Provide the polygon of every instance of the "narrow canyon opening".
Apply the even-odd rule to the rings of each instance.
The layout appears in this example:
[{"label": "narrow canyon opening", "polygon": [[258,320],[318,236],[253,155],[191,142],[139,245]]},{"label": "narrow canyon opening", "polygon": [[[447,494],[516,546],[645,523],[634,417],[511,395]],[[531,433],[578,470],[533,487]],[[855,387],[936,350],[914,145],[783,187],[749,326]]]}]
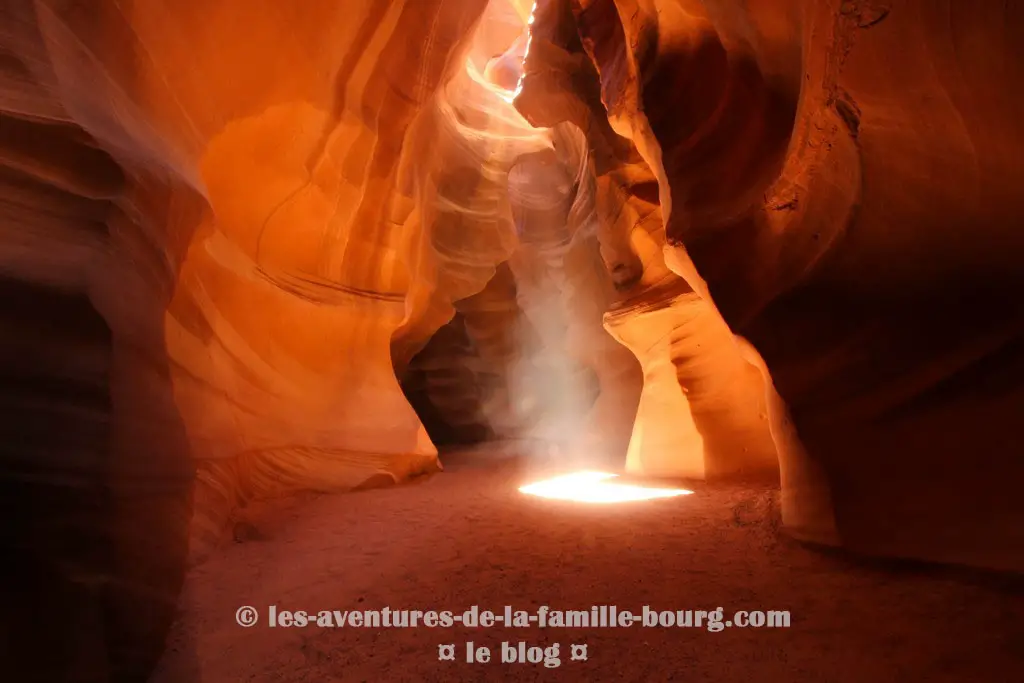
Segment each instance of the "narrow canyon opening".
[{"label": "narrow canyon opening", "polygon": [[[20,681],[118,682],[534,680],[545,673],[568,680],[1017,680],[1024,669],[1020,579],[1024,568],[1024,465],[1015,427],[1024,407],[1024,192],[1024,96],[1006,85],[1024,78],[1020,10],[959,2],[652,0],[354,0],[284,4],[270,0],[94,0],[0,0],[0,426],[0,490],[5,593],[0,628],[0,669]],[[469,615],[411,626],[408,613]],[[369,625],[391,611],[404,623]]]},{"label": "narrow canyon opening", "polygon": [[[598,139],[587,139],[588,121],[604,115],[601,109],[536,127],[515,107],[521,98],[534,100],[533,111],[579,96],[563,78],[581,78],[592,93],[600,86],[597,70],[583,70],[575,19],[557,6],[540,2],[527,9],[510,2],[491,2],[487,7],[468,50],[464,69],[445,85],[439,105],[463,158],[485,159],[503,169],[497,187],[466,173],[457,184],[438,183],[460,232],[435,231],[432,246],[442,260],[466,242],[505,233],[510,243],[506,260],[493,264],[494,275],[468,297],[451,302],[455,314],[408,363],[399,365],[400,381],[436,445],[510,440],[538,459],[556,458],[563,469],[601,467],[665,477],[741,476],[772,479],[778,469],[761,375],[745,361],[726,324],[711,304],[666,265],[659,246],[665,243],[664,220],[657,202],[657,179],[630,142],[606,128]],[[577,58],[576,73],[556,62],[541,67],[564,72],[545,81],[526,75],[534,40],[540,50],[560,50],[565,59]],[[618,176],[623,162],[631,165],[628,183]],[[617,230],[603,224],[611,215],[618,216]]]}]

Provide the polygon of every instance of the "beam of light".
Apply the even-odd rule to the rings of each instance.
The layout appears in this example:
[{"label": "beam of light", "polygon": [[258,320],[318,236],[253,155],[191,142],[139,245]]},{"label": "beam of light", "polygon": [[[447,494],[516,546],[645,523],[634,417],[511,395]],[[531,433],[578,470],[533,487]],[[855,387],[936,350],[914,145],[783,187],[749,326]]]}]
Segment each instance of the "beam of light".
[{"label": "beam of light", "polygon": [[508,103],[513,103],[521,93],[523,89],[526,72],[526,62],[529,54],[532,41],[532,26],[535,20],[535,13],[537,9],[537,1],[532,6],[527,23],[528,29],[527,41],[522,60],[522,72],[517,82],[515,89],[510,93],[501,95]]},{"label": "beam of light", "polygon": [[670,497],[692,494],[692,491],[684,489],[658,488],[616,483],[609,481],[619,475],[595,471],[582,471],[545,480],[524,486],[517,489],[522,493],[550,499],[568,500],[586,503],[614,503]]}]

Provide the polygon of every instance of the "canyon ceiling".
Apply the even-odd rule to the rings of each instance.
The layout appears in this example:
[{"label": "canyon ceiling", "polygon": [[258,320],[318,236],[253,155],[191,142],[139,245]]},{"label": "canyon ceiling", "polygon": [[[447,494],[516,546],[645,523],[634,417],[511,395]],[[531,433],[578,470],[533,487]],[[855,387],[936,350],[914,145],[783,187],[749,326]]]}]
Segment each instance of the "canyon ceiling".
[{"label": "canyon ceiling", "polygon": [[1024,571],[1024,456],[1018,433],[1024,406],[1024,99],[1024,4],[947,0],[540,0],[251,0],[0,0],[0,312],[4,383],[0,480],[5,519],[22,519],[5,541],[24,559],[10,570],[39,584],[38,604],[94,590],[91,576],[108,576],[104,610],[115,625],[146,603],[151,623],[109,628],[104,646],[124,670],[143,670],[155,655],[146,632],[167,626],[187,562],[214,550],[245,501],[304,491],[343,491],[403,481],[440,468],[435,440],[516,439],[624,459],[628,472],[722,481],[779,473],[784,530],[799,539],[862,553]]}]

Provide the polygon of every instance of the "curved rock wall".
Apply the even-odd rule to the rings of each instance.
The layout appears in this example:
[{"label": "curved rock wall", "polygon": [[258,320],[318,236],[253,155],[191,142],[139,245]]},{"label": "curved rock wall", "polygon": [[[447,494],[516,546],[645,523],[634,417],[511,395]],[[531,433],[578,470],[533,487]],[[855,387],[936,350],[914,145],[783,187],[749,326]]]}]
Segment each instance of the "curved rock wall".
[{"label": "curved rock wall", "polygon": [[[418,160],[409,152],[445,142],[421,115],[439,104],[438,89],[460,65],[485,2],[314,2],[292,7],[273,2],[75,2],[10,0],[1,4],[3,191],[4,228],[3,277],[13,281],[3,295],[13,308],[4,329],[38,336],[31,363],[8,356],[25,380],[4,389],[19,446],[4,451],[4,499],[16,528],[6,543],[25,559],[13,567],[17,584],[45,587],[47,595],[25,594],[7,617],[28,637],[43,631],[39,618],[69,604],[78,622],[54,631],[45,655],[14,639],[17,655],[43,680],[140,679],[157,655],[177,597],[192,523],[193,553],[221,534],[231,508],[249,497],[306,489],[333,490],[394,480],[436,467],[436,452],[400,390],[392,367],[391,336],[420,314],[415,277],[421,228],[415,195],[451,156],[442,149]],[[18,411],[41,415],[40,403],[56,412],[36,427],[17,419]],[[29,339],[5,336],[5,354],[21,354]],[[63,320],[26,314],[35,305]],[[473,286],[483,288],[491,273],[482,272]],[[420,345],[434,330],[419,327]]]},{"label": "curved rock wall", "polygon": [[646,475],[704,478],[773,476],[777,471],[776,445],[770,433],[768,405],[762,377],[744,358],[744,352],[708,299],[668,268],[662,253],[667,238],[659,202],[659,179],[633,143],[612,128],[602,103],[602,82],[590,59],[568,2],[540,2],[537,7],[522,92],[515,105],[535,126],[573,126],[586,134],[600,255],[617,291],[607,299],[606,328],[639,359],[643,372],[643,386],[625,462],[629,471]]},{"label": "curved rock wall", "polygon": [[[659,178],[663,208],[668,216],[669,264],[699,290],[708,292],[733,330],[748,339],[763,359],[806,451],[781,452],[786,522],[810,539],[873,553],[1018,569],[1024,566],[1024,512],[1016,487],[1023,475],[1013,420],[1021,405],[1021,260],[1024,244],[1017,226],[1024,208],[1019,190],[1023,177],[1020,93],[999,85],[1018,81],[1024,68],[1020,45],[1009,38],[1024,20],[1017,7],[954,2],[731,2],[715,0],[596,0],[571,2],[602,83],[603,100],[615,129],[632,138]],[[835,521],[821,523],[830,508]]]},{"label": "curved rock wall", "polygon": [[[590,421],[617,429],[637,404],[626,464],[638,472],[708,477],[771,471],[778,452],[786,526],[796,536],[866,552],[1011,569],[1024,568],[1024,513],[1016,487],[1024,478],[1014,426],[1023,404],[1021,371],[1024,143],[1024,98],[1009,85],[1024,81],[1020,9],[1010,3],[849,0],[542,0],[529,44],[522,33],[533,2],[486,0],[217,1],[3,0],[0,4],[0,266],[5,441],[0,466],[6,544],[22,559],[8,569],[17,585],[31,586],[7,614],[19,633],[6,641],[48,681],[75,670],[83,678],[137,680],[149,669],[171,616],[189,547],[198,552],[221,536],[233,508],[252,497],[377,485],[437,468],[436,451],[395,378],[458,309],[479,356],[489,364],[522,353],[510,300],[556,274],[559,306],[574,313],[558,337],[599,385]],[[526,220],[508,196],[508,174],[519,160],[552,153],[577,182],[567,213]],[[42,617],[70,603],[78,620],[38,654],[28,640]],[[483,400],[482,415],[499,434],[523,430],[514,403],[497,393]],[[581,130],[587,152],[573,161],[563,142]],[[514,108],[504,97],[518,82],[527,44],[526,77]],[[598,327],[602,314],[605,328],[638,358],[640,367]]]}]

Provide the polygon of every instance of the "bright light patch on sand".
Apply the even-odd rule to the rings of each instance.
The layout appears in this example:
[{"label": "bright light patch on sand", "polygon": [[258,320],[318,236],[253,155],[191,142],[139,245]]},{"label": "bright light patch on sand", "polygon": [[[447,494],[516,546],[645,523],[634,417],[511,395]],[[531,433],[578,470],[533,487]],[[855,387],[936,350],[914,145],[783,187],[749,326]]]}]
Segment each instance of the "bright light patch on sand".
[{"label": "bright light patch on sand", "polygon": [[616,474],[593,471],[582,471],[530,484],[519,488],[521,493],[552,499],[568,500],[587,503],[614,503],[670,497],[694,493],[685,489],[659,488],[617,483],[608,480],[618,478]]}]

